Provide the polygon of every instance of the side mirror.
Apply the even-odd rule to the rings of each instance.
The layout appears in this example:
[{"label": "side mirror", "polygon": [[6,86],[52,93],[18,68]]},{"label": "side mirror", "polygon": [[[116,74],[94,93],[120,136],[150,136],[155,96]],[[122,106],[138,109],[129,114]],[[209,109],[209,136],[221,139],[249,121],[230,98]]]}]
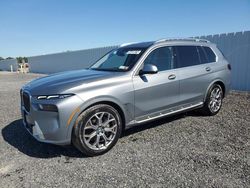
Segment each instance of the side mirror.
[{"label": "side mirror", "polygon": [[156,74],[158,71],[158,69],[155,65],[151,64],[144,64],[144,65],[143,69],[139,71],[139,75],[150,74]]}]

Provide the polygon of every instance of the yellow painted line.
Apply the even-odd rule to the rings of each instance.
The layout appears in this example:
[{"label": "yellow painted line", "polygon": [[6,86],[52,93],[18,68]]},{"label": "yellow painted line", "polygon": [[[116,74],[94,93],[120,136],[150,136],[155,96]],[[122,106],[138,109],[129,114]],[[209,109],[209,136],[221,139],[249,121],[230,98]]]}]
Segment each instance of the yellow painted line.
[{"label": "yellow painted line", "polygon": [[67,126],[69,126],[75,114],[80,111],[80,107],[77,107],[71,114],[67,122]]}]

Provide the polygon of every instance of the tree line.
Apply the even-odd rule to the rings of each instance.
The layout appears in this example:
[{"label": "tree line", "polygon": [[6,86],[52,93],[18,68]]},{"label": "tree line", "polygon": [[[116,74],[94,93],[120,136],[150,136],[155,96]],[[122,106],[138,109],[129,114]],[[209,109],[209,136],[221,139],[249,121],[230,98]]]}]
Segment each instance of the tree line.
[{"label": "tree line", "polygon": [[[24,63],[28,63],[28,58],[26,57],[16,57],[17,63],[20,64],[26,62]],[[7,57],[6,59],[2,57],[0,57],[0,61],[3,60],[14,59],[16,58],[11,57]]]},{"label": "tree line", "polygon": [[11,57],[4,58],[0,56],[0,61],[2,60],[6,60],[5,59],[7,60],[9,59],[13,59],[15,58]]}]

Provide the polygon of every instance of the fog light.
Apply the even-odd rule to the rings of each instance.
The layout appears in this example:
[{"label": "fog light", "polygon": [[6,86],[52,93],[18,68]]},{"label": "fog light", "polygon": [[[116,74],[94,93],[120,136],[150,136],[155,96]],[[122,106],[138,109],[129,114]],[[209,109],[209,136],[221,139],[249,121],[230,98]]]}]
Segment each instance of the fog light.
[{"label": "fog light", "polygon": [[38,104],[39,110],[44,111],[58,112],[57,106],[56,105],[48,104]]}]

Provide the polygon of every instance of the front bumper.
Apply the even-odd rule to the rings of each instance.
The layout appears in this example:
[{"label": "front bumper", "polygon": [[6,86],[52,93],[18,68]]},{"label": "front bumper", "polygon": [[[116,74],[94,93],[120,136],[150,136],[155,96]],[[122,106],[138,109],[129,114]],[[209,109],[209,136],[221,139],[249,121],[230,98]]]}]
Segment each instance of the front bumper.
[{"label": "front bumper", "polygon": [[[67,123],[71,116],[72,112],[81,105],[83,101],[77,96],[72,96],[68,98],[63,99],[51,100],[39,100],[33,99],[30,95],[30,107],[29,111],[24,107],[22,99],[21,106],[21,110],[23,121],[24,126],[33,137],[38,141],[48,143],[60,145],[69,145],[71,142],[69,131],[71,131],[73,122],[74,124],[74,118],[69,126]],[[39,110],[37,107],[40,103],[45,104],[52,104],[57,106],[59,112],[43,111]]]}]

